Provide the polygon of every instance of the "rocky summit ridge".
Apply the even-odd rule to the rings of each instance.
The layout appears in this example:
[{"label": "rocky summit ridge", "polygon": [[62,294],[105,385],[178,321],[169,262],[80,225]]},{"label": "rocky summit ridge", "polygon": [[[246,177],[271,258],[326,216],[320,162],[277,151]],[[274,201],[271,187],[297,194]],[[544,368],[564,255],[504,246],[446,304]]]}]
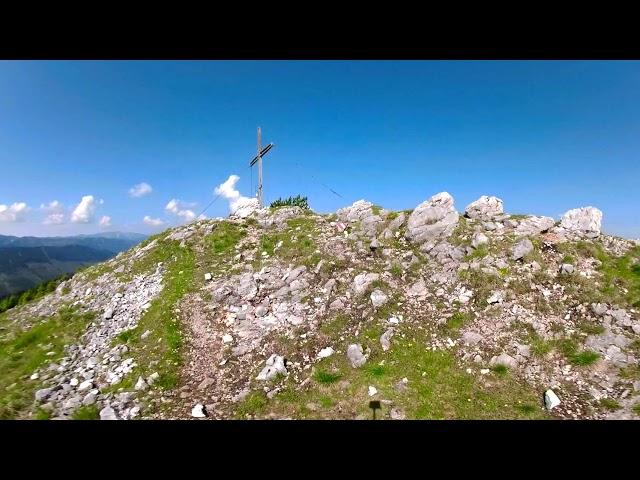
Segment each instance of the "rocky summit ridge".
[{"label": "rocky summit ridge", "polygon": [[76,274],[44,298],[0,314],[1,418],[98,418],[102,419],[167,418],[295,418],[370,419],[369,400],[381,400],[377,418],[640,418],[640,247],[637,242],[602,233],[602,211],[590,206],[567,211],[557,223],[552,217],[505,214],[502,199],[484,195],[459,212],[451,195],[441,191],[409,211],[390,211],[362,199],[327,216],[294,207],[262,209],[251,203],[230,218],[201,220],[160,233],[109,261]]}]

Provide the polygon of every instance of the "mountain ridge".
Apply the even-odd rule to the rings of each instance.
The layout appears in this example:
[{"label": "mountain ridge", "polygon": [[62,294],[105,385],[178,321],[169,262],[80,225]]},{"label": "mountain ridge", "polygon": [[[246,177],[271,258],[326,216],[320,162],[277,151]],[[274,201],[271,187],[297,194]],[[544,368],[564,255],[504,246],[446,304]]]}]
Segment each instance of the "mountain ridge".
[{"label": "mountain ridge", "polygon": [[500,198],[483,196],[458,213],[448,192],[440,192],[409,211],[394,212],[361,200],[326,216],[295,207],[256,209],[224,219],[201,220],[157,234],[131,249],[75,275],[42,299],[6,312],[0,318],[7,331],[1,340],[7,349],[35,329],[82,325],[83,337],[66,344],[50,342],[50,359],[1,382],[15,382],[11,404],[0,395],[0,414],[14,418],[99,418],[103,419],[160,418],[309,418],[370,419],[369,400],[380,400],[379,418],[593,418],[638,418],[640,386],[638,359],[640,355],[640,245],[601,233],[602,212],[592,206],[569,210],[559,221],[543,216],[506,214]]}]

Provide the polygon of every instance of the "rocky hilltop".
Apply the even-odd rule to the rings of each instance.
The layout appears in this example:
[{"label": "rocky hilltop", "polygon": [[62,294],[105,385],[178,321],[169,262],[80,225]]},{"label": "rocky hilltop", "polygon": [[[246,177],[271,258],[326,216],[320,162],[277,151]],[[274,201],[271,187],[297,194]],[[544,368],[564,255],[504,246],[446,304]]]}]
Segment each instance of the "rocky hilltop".
[{"label": "rocky hilltop", "polygon": [[601,233],[602,212],[592,207],[569,210],[559,222],[544,216],[505,214],[500,198],[485,195],[458,212],[450,194],[442,191],[410,211],[394,212],[361,200],[328,216],[294,207],[271,209],[246,208],[227,219],[202,220],[163,232],[111,260],[75,275],[41,300],[12,309],[0,316],[0,416],[4,418],[99,418],[103,419],[166,418],[292,418],[371,419],[370,399],[380,401],[377,419],[432,418],[639,418],[640,412],[640,245]]}]

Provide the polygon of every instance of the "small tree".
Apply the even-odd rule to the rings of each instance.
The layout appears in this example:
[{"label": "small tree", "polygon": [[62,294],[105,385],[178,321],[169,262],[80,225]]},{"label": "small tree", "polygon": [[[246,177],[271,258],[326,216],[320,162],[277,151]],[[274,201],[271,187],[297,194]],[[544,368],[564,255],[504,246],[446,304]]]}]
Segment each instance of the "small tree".
[{"label": "small tree", "polygon": [[294,197],[289,197],[285,199],[279,198],[271,203],[270,206],[271,208],[275,208],[287,206],[296,206],[306,210],[309,209],[307,198],[306,196],[304,197],[298,195]]}]

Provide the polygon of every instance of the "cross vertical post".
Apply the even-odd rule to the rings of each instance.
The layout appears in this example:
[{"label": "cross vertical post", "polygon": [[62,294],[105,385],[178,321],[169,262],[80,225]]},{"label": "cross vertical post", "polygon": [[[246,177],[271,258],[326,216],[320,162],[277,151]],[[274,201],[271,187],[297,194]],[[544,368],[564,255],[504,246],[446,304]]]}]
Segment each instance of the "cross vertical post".
[{"label": "cross vertical post", "polygon": [[263,156],[267,154],[271,150],[274,145],[273,143],[269,143],[266,147],[262,148],[261,143],[261,129],[259,126],[257,129],[257,154],[250,162],[250,167],[253,167],[257,162],[258,166],[258,178],[257,197],[260,207],[263,208],[263,204],[264,200],[263,195],[263,179],[262,160]]},{"label": "cross vertical post", "polygon": [[262,167],[261,144],[261,129],[259,126],[257,129],[257,145],[258,167],[258,200],[261,209],[263,206],[263,188]]}]

